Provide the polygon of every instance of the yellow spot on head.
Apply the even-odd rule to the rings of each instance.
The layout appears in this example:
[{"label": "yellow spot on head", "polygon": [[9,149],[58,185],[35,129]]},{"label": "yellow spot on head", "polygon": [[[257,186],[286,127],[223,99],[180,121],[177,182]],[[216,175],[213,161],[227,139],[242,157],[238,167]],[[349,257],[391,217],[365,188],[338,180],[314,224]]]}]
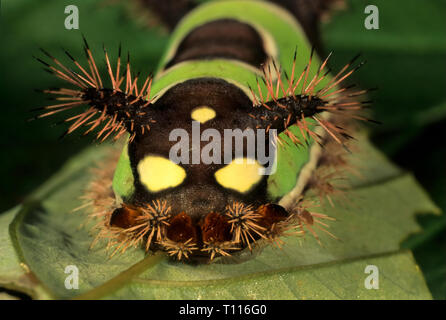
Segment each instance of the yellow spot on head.
[{"label": "yellow spot on head", "polygon": [[201,123],[204,123],[216,117],[216,112],[211,108],[206,106],[202,106],[196,108],[192,111],[191,116],[192,119]]},{"label": "yellow spot on head", "polygon": [[160,156],[148,156],[139,162],[137,168],[141,182],[150,192],[157,192],[162,190],[180,185],[184,180],[186,176],[186,173],[184,169],[170,160]]},{"label": "yellow spot on head", "polygon": [[262,166],[256,161],[252,159],[243,158],[239,158],[234,160],[229,164],[215,173],[215,178],[219,184],[226,188],[233,189],[241,193],[245,193],[258,183],[262,178],[264,170],[264,167]]}]

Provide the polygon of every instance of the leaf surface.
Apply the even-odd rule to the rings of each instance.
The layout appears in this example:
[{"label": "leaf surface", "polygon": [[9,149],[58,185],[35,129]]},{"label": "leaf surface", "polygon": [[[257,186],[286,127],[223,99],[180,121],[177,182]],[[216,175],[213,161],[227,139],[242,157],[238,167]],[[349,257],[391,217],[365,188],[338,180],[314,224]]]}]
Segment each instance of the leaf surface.
[{"label": "leaf surface", "polygon": [[[52,179],[32,196],[20,209],[11,227],[11,235],[19,256],[54,297],[69,298],[88,293],[92,289],[110,281],[112,290],[107,294],[91,292],[90,297],[157,299],[184,298],[219,298],[223,299],[240,298],[340,298],[344,299],[365,298],[423,298],[430,297],[422,276],[409,251],[401,251],[400,243],[411,234],[419,232],[420,228],[415,219],[416,213],[437,213],[438,209],[410,174],[402,172],[391,164],[368,143],[365,135],[358,135],[361,152],[351,163],[361,163],[363,176],[350,178],[352,188],[344,196],[334,197],[335,206],[326,205],[317,210],[338,219],[331,224],[330,231],[342,240],[335,241],[321,232],[322,247],[309,235],[303,239],[295,237],[286,237],[282,249],[271,246],[260,246],[252,253],[246,251],[230,259],[218,260],[212,264],[191,265],[163,259],[147,270],[131,268],[144,258],[143,250],[135,249],[109,259],[103,247],[89,248],[92,238],[87,229],[79,227],[85,222],[85,214],[70,212],[81,204],[79,198],[90,177],[88,169],[101,164],[111,147],[106,145],[91,147],[73,159]],[[365,273],[364,268],[369,264],[376,264],[387,280],[378,293],[364,288]],[[65,285],[65,267],[75,265],[79,270],[79,290],[66,290]],[[397,271],[404,266],[405,272]]]}]

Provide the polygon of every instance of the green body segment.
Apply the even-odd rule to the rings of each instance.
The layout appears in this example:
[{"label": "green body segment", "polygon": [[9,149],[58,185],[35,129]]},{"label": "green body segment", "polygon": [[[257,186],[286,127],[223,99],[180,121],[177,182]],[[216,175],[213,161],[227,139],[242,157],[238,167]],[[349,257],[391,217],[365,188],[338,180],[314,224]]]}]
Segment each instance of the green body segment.
[{"label": "green body segment", "polygon": [[128,147],[127,143],[126,143],[118,161],[116,169],[114,173],[113,182],[113,190],[118,200],[126,199],[130,198],[134,191],[134,179],[130,163],[130,159],[128,153]]},{"label": "green body segment", "polygon": [[[179,63],[167,69],[164,67],[174,55],[180,42],[194,29],[206,23],[221,19],[233,19],[250,25],[259,33],[263,41],[265,50],[290,76],[292,67],[294,53],[297,46],[297,58],[294,72],[300,74],[308,63],[312,48],[302,29],[294,18],[286,11],[275,5],[262,1],[250,0],[211,1],[199,7],[184,17],[173,33],[167,50],[161,61],[153,83],[152,90],[153,96],[159,97],[170,88],[187,80],[206,77],[222,79],[237,86],[251,98],[249,87],[257,89],[257,80],[261,75],[261,70],[242,62],[228,59],[215,59],[188,61]],[[313,141],[308,137],[309,147],[296,146],[286,135],[279,135],[285,143],[278,146],[277,157],[277,171],[268,178],[268,194],[271,199],[277,199],[283,196],[293,189],[298,179],[300,171],[304,165],[310,161],[310,151]],[[132,174],[127,155],[123,155],[118,164],[113,182],[113,188],[118,197],[125,198],[130,197],[133,190],[128,183],[134,179],[127,176]],[[312,79],[320,64],[320,59],[314,55],[308,79]],[[293,126],[288,129],[302,142],[304,138],[297,127]],[[262,96],[266,97],[267,89],[263,82],[259,81]],[[315,89],[321,88],[331,79],[328,75]],[[313,126],[312,119],[307,119],[309,126]],[[127,148],[122,152],[127,154]]]}]

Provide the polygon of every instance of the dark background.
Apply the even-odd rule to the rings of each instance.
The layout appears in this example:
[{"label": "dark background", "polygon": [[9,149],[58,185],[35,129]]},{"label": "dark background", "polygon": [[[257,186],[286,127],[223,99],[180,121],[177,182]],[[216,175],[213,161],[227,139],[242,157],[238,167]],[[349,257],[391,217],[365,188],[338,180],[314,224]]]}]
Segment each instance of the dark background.
[{"label": "dark background", "polygon": [[[73,135],[62,140],[57,139],[67,127],[52,125],[62,117],[29,122],[25,121],[34,115],[29,109],[51,104],[45,96],[34,91],[60,85],[60,81],[43,71],[32,55],[43,56],[37,48],[42,47],[66,62],[61,45],[76,57],[83,58],[81,32],[86,35],[94,52],[101,52],[102,42],[109,48],[114,59],[119,42],[132,53],[132,65],[146,75],[153,70],[167,43],[168,33],[152,14],[133,1],[87,0],[80,1],[42,0],[15,0],[2,3],[0,65],[1,79],[0,92],[1,114],[0,119],[1,151],[0,211],[4,211],[21,202],[31,192],[55,173],[68,158],[90,143],[92,139]],[[322,27],[323,42],[327,51],[334,50],[332,65],[336,70],[360,51],[369,64],[354,76],[362,87],[380,87],[370,96],[374,101],[375,119],[382,121],[384,125],[371,127],[373,142],[397,164],[413,173],[439,207],[446,210],[446,0],[349,0],[344,10],[335,13]],[[425,230],[423,234],[411,237],[403,245],[413,249],[415,256],[423,271],[433,296],[438,299],[446,299],[446,223],[444,217],[427,217],[420,220]],[[78,5],[80,12],[80,30],[65,30],[64,25],[64,7],[71,4]],[[380,11],[380,30],[366,30],[364,26],[364,8],[369,4],[377,5]]]}]

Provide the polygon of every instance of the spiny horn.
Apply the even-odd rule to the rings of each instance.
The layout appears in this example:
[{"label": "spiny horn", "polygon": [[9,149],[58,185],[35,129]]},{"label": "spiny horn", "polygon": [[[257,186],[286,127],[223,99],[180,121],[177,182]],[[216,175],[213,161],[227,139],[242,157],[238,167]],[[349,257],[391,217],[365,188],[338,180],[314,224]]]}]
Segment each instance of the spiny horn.
[{"label": "spiny horn", "polygon": [[[103,47],[108,77],[111,83],[111,88],[104,87],[102,78],[90,48],[84,36],[84,49],[87,59],[88,67],[83,67],[68,51],[63,50],[74,64],[78,71],[66,66],[53,56],[43,49],[40,50],[53,62],[49,63],[39,58],[35,58],[44,65],[45,70],[74,86],[74,90],[66,88],[43,90],[41,91],[55,96],[54,100],[61,101],[59,103],[35,109],[32,111],[45,111],[32,119],[39,119],[72,109],[79,109],[79,113],[64,120],[64,122],[72,122],[70,126],[63,135],[69,134],[82,127],[86,129],[85,134],[97,129],[96,139],[103,141],[113,134],[115,140],[127,132],[131,134],[131,140],[137,134],[146,132],[151,129],[149,123],[156,121],[150,118],[150,108],[146,108],[153,102],[150,95],[152,80],[152,74],[146,77],[141,88],[138,84],[139,75],[132,75],[129,56],[126,67],[121,72],[121,46],[119,46],[118,57],[114,72],[112,68],[107,50]],[[125,89],[121,88],[125,81]]]}]

